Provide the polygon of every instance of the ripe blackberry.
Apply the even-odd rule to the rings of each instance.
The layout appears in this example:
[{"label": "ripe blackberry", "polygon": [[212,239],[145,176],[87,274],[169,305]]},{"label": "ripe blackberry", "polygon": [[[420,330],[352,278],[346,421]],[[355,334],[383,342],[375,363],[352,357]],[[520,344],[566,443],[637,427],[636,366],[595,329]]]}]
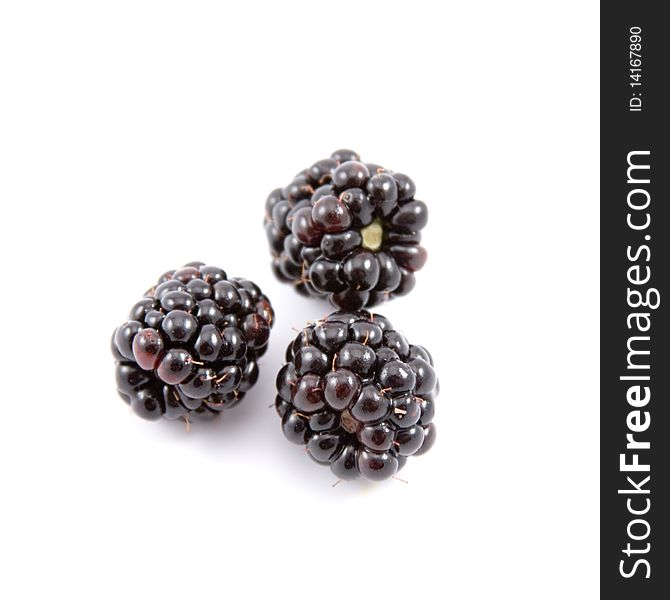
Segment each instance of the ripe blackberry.
[{"label": "ripe blackberry", "polygon": [[434,404],[439,388],[430,354],[421,346],[409,344],[385,317],[365,311],[351,312],[339,311],[304,328],[286,350],[286,363],[277,374],[276,410],[281,418],[284,435],[292,442],[305,445],[310,456],[317,462],[330,465],[332,472],[340,479],[353,479],[360,476],[372,481],[383,480],[393,476],[405,463],[408,456],[426,453],[435,441]]},{"label": "ripe blackberry", "polygon": [[112,351],[116,359],[116,377],[118,393],[139,416],[152,421],[162,416],[168,419],[208,419],[239,403],[258,378],[258,359],[266,351],[274,315],[270,301],[253,282],[240,278],[229,278],[222,269],[196,262],[177,270],[165,273],[159,280],[130,311],[129,320],[115,330],[112,340]]},{"label": "ripe blackberry", "polygon": [[415,283],[415,272],[422,268],[427,258],[425,249],[420,245],[421,233],[427,222],[427,208],[424,202],[414,199],[415,185],[406,175],[389,171],[377,165],[361,162],[359,155],[350,150],[340,150],[299,173],[287,187],[275,189],[266,199],[265,228],[273,258],[273,270],[280,280],[293,283],[297,291],[305,295],[328,297],[335,306],[347,310],[358,310],[410,292]]}]

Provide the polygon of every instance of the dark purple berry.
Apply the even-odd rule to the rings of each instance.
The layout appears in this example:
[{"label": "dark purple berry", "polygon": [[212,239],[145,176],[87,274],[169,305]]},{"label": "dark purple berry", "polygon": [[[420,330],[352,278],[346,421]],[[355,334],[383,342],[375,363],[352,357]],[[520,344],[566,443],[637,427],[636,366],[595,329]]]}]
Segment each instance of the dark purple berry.
[{"label": "dark purple berry", "polygon": [[239,385],[239,391],[245,393],[254,387],[258,380],[260,373],[259,365],[257,360],[248,360],[241,372],[241,379]]},{"label": "dark purple berry", "polygon": [[290,441],[297,444],[306,444],[308,434],[310,430],[308,426],[308,419],[303,415],[294,410],[290,410],[284,414],[282,421],[282,427],[285,437]]},{"label": "dark purple berry", "polygon": [[180,418],[184,418],[188,414],[189,410],[182,402],[177,390],[171,386],[167,385],[162,386],[163,403],[165,410],[163,414],[164,417],[169,420],[175,420]]},{"label": "dark purple berry", "polygon": [[327,353],[334,354],[346,343],[349,334],[347,326],[343,323],[335,322],[323,322],[315,326],[312,335],[314,342],[320,349]]},{"label": "dark purple berry", "polygon": [[263,347],[268,343],[270,334],[270,326],[266,320],[260,315],[256,313],[252,313],[247,315],[242,323],[242,331],[246,339],[248,348],[253,348],[255,349]]},{"label": "dark purple berry", "polygon": [[381,344],[383,340],[383,333],[380,327],[375,324],[368,321],[357,321],[352,324],[349,329],[349,333],[351,341],[362,343],[372,348],[378,348]]},{"label": "dark purple berry", "polygon": [[292,390],[292,396],[291,401],[295,408],[302,413],[312,413],[320,410],[325,407],[325,402],[321,379],[318,375],[312,374],[307,374],[300,378]]},{"label": "dark purple berry", "polygon": [[317,291],[326,292],[335,292],[343,290],[347,284],[340,278],[341,268],[341,263],[331,260],[322,258],[314,262],[311,266],[309,272],[309,279],[312,285]]},{"label": "dark purple berry", "polygon": [[396,290],[401,280],[401,271],[394,259],[390,255],[385,252],[376,252],[376,257],[379,267],[379,275],[375,289],[381,291],[392,289]]},{"label": "dark purple berry", "polygon": [[222,335],[224,343],[219,357],[223,360],[239,360],[245,357],[247,353],[247,341],[242,331],[238,328],[234,326],[224,327],[222,331]]},{"label": "dark purple berry", "polygon": [[352,218],[347,206],[341,199],[334,196],[324,196],[317,200],[312,209],[312,218],[315,224],[324,231],[331,233],[341,232],[346,230],[351,226]]},{"label": "dark purple berry", "polygon": [[398,189],[398,197],[399,201],[409,200],[413,198],[416,192],[416,188],[414,182],[408,176],[401,173],[393,173],[393,176],[396,182]]},{"label": "dark purple berry", "polygon": [[332,157],[327,159],[323,159],[313,164],[308,170],[308,176],[313,184],[319,186],[326,184],[332,177],[332,173],[338,165],[340,163]]},{"label": "dark purple berry", "polygon": [[431,365],[433,364],[432,358],[429,352],[423,347],[419,345],[410,345],[409,358],[410,360],[416,358],[422,358]]},{"label": "dark purple berry", "polygon": [[217,360],[223,346],[223,339],[219,330],[214,324],[208,324],[203,325],[197,338],[194,346],[195,354],[199,360],[214,362]]},{"label": "dark purple berry", "polygon": [[[196,302],[202,300],[210,298],[212,294],[212,286],[208,283],[200,279],[192,279],[187,285],[187,290],[188,292]],[[194,306],[190,306],[190,310],[192,310]]]},{"label": "dark purple berry", "polygon": [[362,476],[366,479],[373,482],[380,481],[390,478],[397,472],[398,466],[397,458],[388,452],[378,453],[365,449],[358,451],[357,460],[357,466]]},{"label": "dark purple berry", "polygon": [[195,313],[200,323],[205,324],[209,323],[219,327],[223,326],[224,316],[218,304],[214,300],[207,299],[199,301]]},{"label": "dark purple berry", "polygon": [[272,211],[272,219],[273,223],[279,230],[287,233],[290,229],[286,220],[288,215],[292,208],[288,201],[279,201],[274,207]]},{"label": "dark purple berry", "polygon": [[215,375],[212,369],[206,368],[201,368],[196,371],[193,377],[186,382],[179,385],[179,391],[185,396],[195,399],[202,399],[212,394],[214,390],[214,386]]},{"label": "dark purple berry", "polygon": [[408,429],[402,429],[397,432],[395,438],[395,443],[399,454],[405,456],[409,456],[415,453],[422,445],[425,435],[424,430],[420,425],[416,425]]},{"label": "dark purple berry", "polygon": [[285,188],[283,192],[287,200],[291,203],[295,203],[301,200],[310,198],[314,190],[309,180],[305,174],[300,174],[294,178],[294,180]]},{"label": "dark purple berry", "polygon": [[225,394],[232,393],[239,389],[242,377],[242,370],[237,364],[230,364],[219,368],[214,375],[213,387],[216,392]]},{"label": "dark purple berry", "polygon": [[309,424],[310,429],[315,432],[325,431],[329,431],[336,427],[338,422],[338,417],[336,413],[329,409],[325,409],[321,411],[310,415]]},{"label": "dark purple berry", "polygon": [[383,389],[389,390],[391,394],[395,394],[409,391],[416,390],[416,376],[410,366],[400,361],[389,361],[379,370],[377,378]]},{"label": "dark purple berry", "polygon": [[335,160],[338,164],[343,162],[350,161],[359,161],[360,157],[355,151],[348,149],[341,149],[337,150],[331,154],[331,158]]},{"label": "dark purple berry", "polygon": [[389,215],[397,205],[398,197],[398,192],[395,180],[391,174],[384,172],[373,175],[367,183],[367,191],[371,202],[375,208],[376,214],[381,217]]},{"label": "dark purple berry", "polygon": [[364,188],[370,178],[370,174],[365,164],[357,161],[347,161],[340,164],[333,173],[332,177],[333,185],[336,189],[341,190],[352,188]]},{"label": "dark purple berry", "polygon": [[378,348],[376,352],[377,368],[379,371],[384,365],[390,361],[399,360],[400,357],[398,355],[393,349],[383,346]]},{"label": "dark purple berry", "polygon": [[189,312],[195,307],[196,302],[193,296],[187,291],[174,291],[164,294],[161,298],[161,306],[166,312],[177,309]]},{"label": "dark purple berry", "polygon": [[309,207],[304,207],[295,212],[292,216],[291,229],[293,234],[298,241],[307,246],[314,246],[318,245],[323,235],[319,228],[312,218],[312,209]]},{"label": "dark purple berry", "polygon": [[163,416],[168,419],[211,420],[219,411],[236,406],[259,378],[258,359],[266,350],[274,315],[270,302],[255,283],[243,278],[228,278],[222,269],[199,262],[192,262],[180,269],[166,272],[155,286],[130,311],[135,318],[117,328],[113,337],[112,350],[116,362],[116,384],[119,395],[142,417],[152,419]]},{"label": "dark purple berry", "polygon": [[350,480],[358,478],[360,474],[358,468],[356,461],[356,447],[352,445],[348,445],[341,449],[339,453],[333,457],[330,467],[332,472],[338,479],[345,480]]},{"label": "dark purple berry", "polygon": [[411,368],[415,375],[416,380],[415,389],[415,393],[418,395],[430,394],[434,389],[437,383],[437,378],[433,368],[428,362],[421,358],[417,358],[408,362],[408,366]]},{"label": "dark purple berry", "polygon": [[401,278],[400,283],[396,289],[394,293],[397,296],[403,296],[409,293],[414,287],[416,283],[414,273],[403,268],[400,269],[401,274]]},{"label": "dark purple berry", "polygon": [[186,343],[190,341],[196,334],[198,326],[198,320],[192,315],[182,310],[173,310],[166,315],[161,324],[162,331],[170,342]]},{"label": "dark purple berry", "polygon": [[296,385],[299,378],[296,372],[295,366],[291,361],[282,367],[277,375],[276,382],[276,386],[279,396],[286,401],[290,401],[292,397],[292,388]]},{"label": "dark purple berry", "polygon": [[199,278],[200,274],[198,268],[192,265],[185,265],[185,266],[177,270],[173,273],[172,278],[179,281],[184,284],[188,284],[192,280]]},{"label": "dark purple berry", "polygon": [[275,399],[275,408],[277,413],[280,418],[283,418],[288,411],[291,407],[291,404],[278,395]]},{"label": "dark purple berry", "polygon": [[359,188],[351,188],[341,193],[339,197],[342,202],[347,206],[352,217],[354,225],[359,228],[370,224],[373,220],[375,211],[375,207],[368,195],[365,191]]},{"label": "dark purple berry", "polygon": [[130,321],[116,329],[114,334],[113,343],[117,352],[121,354],[126,360],[134,360],[134,356],[132,346],[133,340],[136,334],[141,330],[142,326],[140,322],[136,321]]},{"label": "dark purple berry", "polygon": [[370,292],[364,291],[358,291],[347,288],[340,292],[330,294],[329,298],[333,304],[348,310],[360,310],[369,303]]},{"label": "dark purple berry", "polygon": [[358,433],[358,438],[362,445],[374,451],[384,451],[390,449],[394,441],[395,431],[385,423],[383,422],[373,425],[368,425],[362,428]]},{"label": "dark purple berry", "polygon": [[436,429],[434,424],[431,423],[424,427],[424,438],[421,446],[418,450],[414,452],[414,456],[418,456],[424,454],[430,450],[435,443],[436,435]]},{"label": "dark purple berry", "polygon": [[373,289],[377,284],[379,277],[379,264],[373,253],[366,251],[359,251],[350,255],[343,265],[343,278],[350,288],[356,291],[364,291]]},{"label": "dark purple berry", "polygon": [[137,365],[133,363],[118,363],[116,367],[116,384],[118,392],[126,396],[131,394],[138,389],[143,387],[151,381],[151,375],[142,369]]},{"label": "dark purple berry", "polygon": [[392,398],[391,405],[390,420],[399,427],[404,428],[411,427],[418,422],[422,415],[420,400],[411,393]]},{"label": "dark purple berry", "polygon": [[400,232],[405,231],[411,233],[416,232],[422,229],[426,226],[428,218],[428,212],[427,207],[424,202],[415,200],[404,204],[392,217],[391,222],[394,226],[396,230]]},{"label": "dark purple berry", "polygon": [[182,292],[187,290],[186,285],[176,280],[171,279],[159,285],[155,289],[154,296],[157,300],[162,301],[163,297],[172,292]]},{"label": "dark purple berry", "polygon": [[[359,310],[409,293],[415,285],[415,273],[426,263],[426,252],[421,246],[421,231],[427,224],[428,212],[425,203],[414,199],[415,185],[407,176],[393,172],[373,163],[362,163],[355,151],[341,150],[300,172],[286,188],[273,191],[267,200],[264,224],[272,255],[272,270],[281,281],[290,282],[298,293],[305,296],[328,298],[336,307],[351,310]],[[182,283],[169,274],[165,281],[177,287]],[[169,291],[181,290],[170,286]],[[202,298],[208,297],[204,288]]]},{"label": "dark purple berry", "polygon": [[386,418],[390,408],[390,402],[388,397],[375,385],[367,385],[362,388],[360,393],[351,410],[352,416],[361,423],[373,423],[378,422]]},{"label": "dark purple berry", "polygon": [[227,281],[220,281],[213,285],[214,296],[214,300],[223,313],[235,313],[241,310],[241,299],[239,291],[233,282]]},{"label": "dark purple berry", "polygon": [[340,411],[350,406],[354,398],[358,397],[361,387],[360,379],[352,372],[347,369],[341,368],[327,373],[324,378],[324,394],[326,402],[334,409]]},{"label": "dark purple berry", "polygon": [[214,266],[204,266],[199,269],[202,280],[212,285],[219,281],[227,279],[226,273],[224,270]]},{"label": "dark purple berry", "polygon": [[157,366],[162,356],[164,348],[164,343],[158,331],[154,329],[148,328],[139,331],[134,337],[132,346],[134,358],[137,363],[142,369],[149,370],[154,370]]},{"label": "dark purple berry", "polygon": [[165,355],[162,359],[158,367],[157,372],[158,377],[164,382],[171,385],[175,385],[181,383],[192,373],[193,363],[192,357],[185,349],[175,348],[167,351]]},{"label": "dark purple berry", "polygon": [[352,251],[360,246],[362,238],[359,232],[351,230],[337,234],[327,234],[323,236],[320,247],[324,257],[335,259],[341,259],[349,255]]},{"label": "dark purple berry", "polygon": [[331,184],[326,184],[317,188],[312,195],[311,199],[311,203],[314,204],[321,198],[325,196],[335,195],[335,191]]},{"label": "dark purple berry", "polygon": [[147,314],[148,313],[157,307],[157,301],[152,297],[146,297],[141,300],[137,302],[130,312],[128,317],[130,321],[134,321],[143,322]]},{"label": "dark purple berry", "polygon": [[341,447],[341,437],[334,433],[322,432],[317,432],[309,438],[306,447],[311,457],[318,462],[328,464],[332,458],[336,455]]},{"label": "dark purple berry", "polygon": [[301,376],[310,373],[320,375],[324,375],[329,368],[328,359],[327,355],[318,348],[314,346],[302,346],[294,355],[294,362],[298,376]]},{"label": "dark purple berry", "polygon": [[399,266],[413,272],[417,271],[423,267],[427,259],[427,253],[423,247],[416,245],[394,245],[389,248],[389,252]]},{"label": "dark purple berry", "polygon": [[[405,465],[408,456],[425,453],[434,441],[435,399],[439,389],[432,367],[426,359],[430,356],[424,347],[409,344],[384,316],[362,311],[337,311],[314,324],[306,326],[289,345],[286,352],[287,362],[279,371],[276,381],[277,393],[275,407],[281,419],[285,436],[295,443],[304,444],[310,456],[319,463],[328,464],[338,479],[354,479],[361,476],[374,482],[391,477]],[[430,393],[418,394],[425,389],[431,389]]]},{"label": "dark purple berry", "polygon": [[361,343],[353,342],[344,345],[336,356],[336,366],[348,369],[363,378],[368,377],[373,374],[375,368],[376,358],[374,350],[368,346]]},{"label": "dark purple berry", "polygon": [[409,354],[409,345],[405,337],[400,332],[393,330],[384,331],[383,337],[385,346],[395,351],[401,359],[406,359]]},{"label": "dark purple berry", "polygon": [[163,410],[160,400],[160,397],[155,390],[149,387],[145,387],[131,396],[131,409],[139,416],[148,420],[155,420],[161,417]]},{"label": "dark purple berry", "polygon": [[145,325],[150,328],[155,329],[159,329],[161,323],[165,315],[165,313],[158,310],[151,310],[145,315],[144,320]]}]

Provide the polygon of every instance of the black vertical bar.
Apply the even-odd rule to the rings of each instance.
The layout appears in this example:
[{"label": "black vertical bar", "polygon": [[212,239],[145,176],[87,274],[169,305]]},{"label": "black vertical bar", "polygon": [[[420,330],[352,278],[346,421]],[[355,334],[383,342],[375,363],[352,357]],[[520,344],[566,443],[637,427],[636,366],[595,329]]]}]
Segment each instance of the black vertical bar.
[{"label": "black vertical bar", "polygon": [[670,558],[667,514],[670,510],[670,396],[668,383],[670,371],[668,311],[670,304],[670,231],[668,217],[670,165],[670,114],[670,36],[662,2],[601,2],[601,418],[601,598],[670,599]]}]

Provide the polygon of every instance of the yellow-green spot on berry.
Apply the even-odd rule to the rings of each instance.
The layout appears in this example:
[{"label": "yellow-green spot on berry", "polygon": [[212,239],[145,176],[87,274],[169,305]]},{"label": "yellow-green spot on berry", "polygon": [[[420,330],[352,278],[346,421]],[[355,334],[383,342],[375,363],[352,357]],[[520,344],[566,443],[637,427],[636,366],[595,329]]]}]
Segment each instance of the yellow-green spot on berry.
[{"label": "yellow-green spot on berry", "polygon": [[372,223],[361,229],[360,233],[362,237],[362,247],[368,250],[375,251],[379,250],[382,244],[384,230],[380,219],[375,219]]}]

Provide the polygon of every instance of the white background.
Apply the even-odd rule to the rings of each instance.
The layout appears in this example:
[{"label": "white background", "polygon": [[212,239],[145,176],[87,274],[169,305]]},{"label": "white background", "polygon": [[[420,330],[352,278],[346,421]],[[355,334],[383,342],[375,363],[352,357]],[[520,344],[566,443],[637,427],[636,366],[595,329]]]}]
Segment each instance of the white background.
[{"label": "white background", "polygon": [[[598,566],[598,10],[596,2],[339,2],[6,2],[0,10],[0,201],[2,208],[2,373],[0,595],[4,598],[373,598],[535,599],[596,598]],[[272,404],[274,379],[293,328],[328,312],[327,304],[302,298],[272,278],[262,223],[264,196],[303,168],[340,147],[353,147],[366,159],[412,175],[432,214],[424,238],[430,256],[413,293],[380,309],[413,342],[428,346],[443,384],[437,408],[438,442],[430,454],[410,460],[401,475],[410,483],[341,484],[283,437]],[[242,405],[215,424],[193,426],[138,420],[116,396],[108,338],[132,305],[163,271],[193,260],[204,260],[259,282],[275,304],[277,319],[258,385]]]}]

